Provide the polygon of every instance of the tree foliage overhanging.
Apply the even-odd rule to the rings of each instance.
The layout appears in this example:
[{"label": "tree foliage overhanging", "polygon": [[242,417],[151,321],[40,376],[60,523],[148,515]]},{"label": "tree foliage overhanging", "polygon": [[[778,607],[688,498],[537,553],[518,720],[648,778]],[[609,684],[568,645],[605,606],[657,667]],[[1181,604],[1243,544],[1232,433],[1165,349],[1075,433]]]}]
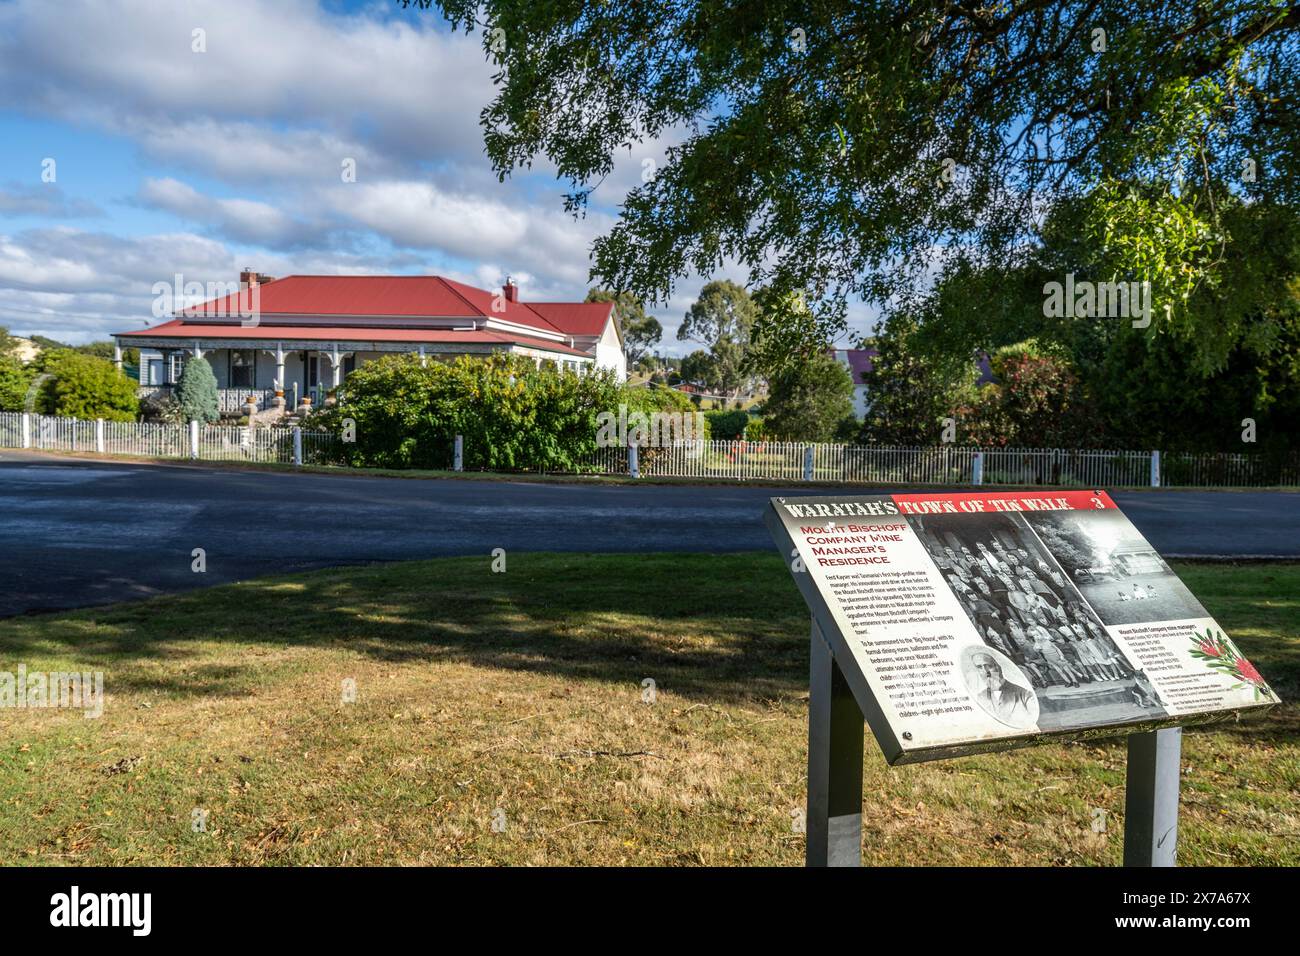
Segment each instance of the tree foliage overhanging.
[{"label": "tree foliage overhanging", "polygon": [[1044,215],[1064,204],[1080,203],[1083,234],[1104,253],[1106,276],[1152,282],[1156,323],[1192,339],[1218,339],[1221,330],[1187,303],[1195,291],[1214,281],[1233,234],[1221,211],[1230,198],[1294,205],[1300,153],[1300,7],[1284,0],[1210,0],[1178,5],[1159,0],[1043,0],[995,5],[929,0],[841,0],[815,3],[784,0],[595,0],[520,4],[503,0],[438,0],[455,27],[481,30],[485,51],[498,65],[496,98],[482,113],[487,153],[499,175],[546,160],[570,186],[568,208],[580,212],[620,158],[651,137],[673,142],[664,162],[623,200],[619,222],[595,243],[593,275],[604,284],[652,301],[665,301],[678,279],[735,260],[750,271],[751,285],[771,286],[777,299],[808,289],[813,324],[765,309],[762,338],[792,354],[837,337],[850,299],[905,305],[930,275],[1020,263],[1037,247]]}]

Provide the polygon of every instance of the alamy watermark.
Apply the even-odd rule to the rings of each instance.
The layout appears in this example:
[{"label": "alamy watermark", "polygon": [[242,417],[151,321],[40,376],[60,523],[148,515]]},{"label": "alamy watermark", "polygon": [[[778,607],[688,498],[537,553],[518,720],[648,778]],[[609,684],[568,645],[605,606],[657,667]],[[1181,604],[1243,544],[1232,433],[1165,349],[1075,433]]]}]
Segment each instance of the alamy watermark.
[{"label": "alamy watermark", "polygon": [[664,447],[685,446],[687,454],[693,457],[702,455],[705,432],[705,418],[703,412],[628,412],[627,404],[619,404],[618,412],[602,411],[597,416],[598,429],[596,441],[598,448],[635,446]]},{"label": "alamy watermark", "polygon": [[102,715],[104,702],[103,672],[28,672],[25,664],[20,664],[16,672],[0,671],[0,708],[25,709],[63,708],[82,709],[85,718],[97,718]]},{"label": "alamy watermark", "polygon": [[153,284],[151,291],[153,296],[152,315],[158,320],[170,318],[176,313],[203,304],[205,318],[238,318],[242,327],[256,327],[260,322],[261,283],[253,283],[245,287],[235,281],[185,282],[182,274],[176,273],[171,283],[160,281]]},{"label": "alamy watermark", "polygon": [[1076,281],[1074,273],[1066,273],[1065,282],[1048,281],[1043,288],[1044,295],[1043,316],[1051,318],[1130,318],[1134,328],[1147,328],[1151,323],[1151,289],[1149,281],[1136,282],[1094,282],[1087,280]]}]

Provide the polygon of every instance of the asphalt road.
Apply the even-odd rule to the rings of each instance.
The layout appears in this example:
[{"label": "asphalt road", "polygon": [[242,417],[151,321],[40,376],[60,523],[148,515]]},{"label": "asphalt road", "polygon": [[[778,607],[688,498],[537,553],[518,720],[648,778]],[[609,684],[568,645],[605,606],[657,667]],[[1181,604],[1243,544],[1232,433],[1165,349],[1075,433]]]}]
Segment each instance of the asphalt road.
[{"label": "asphalt road", "polygon": [[[330,565],[505,551],[735,551],[773,548],[760,516],[766,499],[775,494],[827,494],[827,488],[803,487],[616,485],[398,479],[226,471],[61,458],[5,451],[0,462],[0,615],[106,603],[274,573]],[[1115,498],[1152,543],[1167,555],[1300,556],[1300,493],[1163,491],[1116,493]],[[205,549],[206,573],[192,571],[193,549]]]}]

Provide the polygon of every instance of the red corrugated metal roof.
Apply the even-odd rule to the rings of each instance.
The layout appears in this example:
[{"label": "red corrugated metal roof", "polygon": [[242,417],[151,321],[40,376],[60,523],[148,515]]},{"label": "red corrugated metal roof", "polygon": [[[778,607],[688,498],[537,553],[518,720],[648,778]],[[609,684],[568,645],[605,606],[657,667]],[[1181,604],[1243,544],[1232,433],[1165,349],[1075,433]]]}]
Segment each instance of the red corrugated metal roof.
[{"label": "red corrugated metal roof", "polygon": [[566,354],[589,357],[588,353],[556,342],[494,330],[459,331],[455,330],[328,326],[254,326],[197,324],[175,319],[152,328],[118,334],[121,338],[144,337],[211,340],[220,339],[395,342],[436,345],[457,343],[514,344]]},{"label": "red corrugated metal roof", "polygon": [[559,302],[534,302],[528,304],[533,311],[539,314],[556,328],[568,334],[577,335],[600,336],[609,320],[614,304],[610,302],[577,303]]},{"label": "red corrugated metal roof", "polygon": [[[612,307],[609,303],[528,303],[507,300],[501,292],[491,292],[438,276],[339,276],[291,275],[259,285],[257,309],[262,315],[347,316],[388,317],[398,319],[420,317],[455,318],[491,318],[562,334],[579,335],[600,335]],[[219,318],[242,315],[250,308],[250,300],[242,293],[219,298],[182,310],[180,316]]]},{"label": "red corrugated metal roof", "polygon": [[[260,285],[258,308],[264,314],[323,315],[412,316],[461,318],[482,317],[483,313],[468,302],[453,289],[448,281],[436,276],[327,276],[291,275]],[[183,316],[210,316],[221,317],[239,313],[243,296],[233,295],[220,298],[183,310]]]},{"label": "red corrugated metal roof", "polygon": [[579,334],[558,327],[523,302],[507,300],[502,293],[484,290],[451,280],[442,279],[447,286],[475,309],[478,315],[485,318],[493,318],[543,329],[547,331],[574,334]]}]

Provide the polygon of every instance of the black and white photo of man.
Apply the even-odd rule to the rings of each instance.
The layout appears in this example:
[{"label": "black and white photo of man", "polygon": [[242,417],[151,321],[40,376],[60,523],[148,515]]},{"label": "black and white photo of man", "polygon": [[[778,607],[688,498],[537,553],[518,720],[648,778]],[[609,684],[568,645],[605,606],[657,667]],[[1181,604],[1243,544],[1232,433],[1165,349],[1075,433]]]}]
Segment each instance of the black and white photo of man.
[{"label": "black and white photo of man", "polygon": [[1019,729],[1025,729],[1035,726],[1038,716],[1038,703],[1032,690],[1009,679],[1007,675],[1009,671],[1021,676],[1010,661],[999,652],[981,647],[970,647],[963,652],[963,671],[966,675],[967,686],[978,706],[992,717],[1009,726]]}]

